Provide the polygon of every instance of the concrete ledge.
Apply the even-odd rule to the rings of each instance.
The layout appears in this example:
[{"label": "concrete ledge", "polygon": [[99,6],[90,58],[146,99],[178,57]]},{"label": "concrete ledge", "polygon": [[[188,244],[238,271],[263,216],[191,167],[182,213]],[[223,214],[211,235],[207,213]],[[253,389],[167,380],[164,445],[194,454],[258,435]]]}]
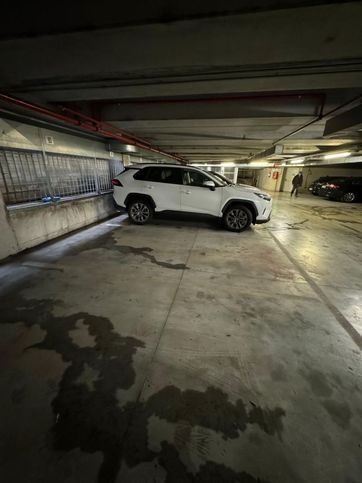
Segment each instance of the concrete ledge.
[{"label": "concrete ledge", "polygon": [[21,251],[60,236],[108,217],[116,212],[113,202],[112,194],[107,194],[88,198],[74,200],[62,203],[19,208],[9,211],[9,220],[16,238],[18,247],[17,251]]}]

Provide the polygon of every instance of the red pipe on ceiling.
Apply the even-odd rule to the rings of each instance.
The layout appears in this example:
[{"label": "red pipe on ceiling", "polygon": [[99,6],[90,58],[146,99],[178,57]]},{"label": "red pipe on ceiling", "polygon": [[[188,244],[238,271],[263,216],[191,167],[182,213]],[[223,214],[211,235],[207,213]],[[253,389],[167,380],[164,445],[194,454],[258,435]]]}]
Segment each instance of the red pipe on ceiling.
[{"label": "red pipe on ceiling", "polygon": [[68,112],[79,117],[84,119],[100,127],[104,127],[117,132],[137,142],[148,145],[151,147],[153,146],[147,141],[137,137],[132,134],[114,126],[108,123],[101,121],[72,109],[61,105],[59,106],[62,111]]},{"label": "red pipe on ceiling", "polygon": [[[50,117],[62,122],[90,131],[97,133],[105,137],[116,139],[143,149],[165,156],[172,158],[182,163],[187,163],[187,160],[178,155],[161,150],[151,145],[147,142],[135,137],[116,127],[90,118],[85,122],[48,109],[26,101],[21,100],[5,94],[0,94],[0,101],[15,105],[22,108]],[[73,114],[80,118],[85,118],[89,117],[75,111],[73,111]]]}]

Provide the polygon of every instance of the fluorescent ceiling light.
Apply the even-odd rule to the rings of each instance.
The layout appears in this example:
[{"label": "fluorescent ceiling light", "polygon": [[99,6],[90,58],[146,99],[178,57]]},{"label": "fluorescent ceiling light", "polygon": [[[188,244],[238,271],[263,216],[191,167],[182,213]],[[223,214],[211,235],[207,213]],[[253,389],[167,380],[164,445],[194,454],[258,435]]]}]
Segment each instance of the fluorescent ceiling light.
[{"label": "fluorescent ceiling light", "polygon": [[305,158],[298,158],[290,160],[290,163],[295,164],[299,164],[304,162]]},{"label": "fluorescent ceiling light", "polygon": [[224,162],[223,161],[222,166],[227,167],[234,167],[235,165],[235,163],[233,162]]},{"label": "fluorescent ceiling light", "polygon": [[249,164],[249,166],[254,166],[271,167],[273,166],[268,163],[269,162],[263,161],[251,161]]},{"label": "fluorescent ceiling light", "polygon": [[348,151],[346,151],[344,152],[334,153],[330,154],[326,154],[324,157],[324,159],[331,159],[338,158],[347,157],[352,153]]}]

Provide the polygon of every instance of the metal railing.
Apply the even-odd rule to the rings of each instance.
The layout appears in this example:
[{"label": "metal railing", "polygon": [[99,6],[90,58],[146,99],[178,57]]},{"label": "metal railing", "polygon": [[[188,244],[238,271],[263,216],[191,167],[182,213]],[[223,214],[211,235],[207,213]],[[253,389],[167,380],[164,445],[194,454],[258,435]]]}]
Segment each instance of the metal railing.
[{"label": "metal railing", "polygon": [[0,148],[0,189],[7,205],[34,202],[40,202],[49,198],[58,200],[70,197],[78,197],[86,195],[106,193],[112,190],[111,180],[122,168],[121,160],[113,159],[106,159],[66,154],[46,153],[40,151]]}]

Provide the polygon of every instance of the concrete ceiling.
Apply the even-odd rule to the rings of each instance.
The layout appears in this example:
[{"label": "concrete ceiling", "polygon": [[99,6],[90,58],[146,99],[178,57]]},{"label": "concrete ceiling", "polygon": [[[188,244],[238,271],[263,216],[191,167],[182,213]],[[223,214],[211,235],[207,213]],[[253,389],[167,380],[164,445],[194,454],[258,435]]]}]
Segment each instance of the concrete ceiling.
[{"label": "concrete ceiling", "polygon": [[[83,11],[75,4],[70,17],[63,3],[48,21],[5,22],[0,37],[0,60],[1,64],[0,87],[2,92],[56,109],[67,106],[130,132],[165,151],[177,153],[190,162],[243,162],[264,156],[271,161],[350,146],[356,149],[362,141],[361,134],[362,50],[362,2],[317,2],[260,0],[252,2],[209,2],[202,6],[183,1],[183,10],[176,6],[170,10],[170,1],[147,2],[142,10],[129,4],[120,11],[119,1],[111,14],[109,9],[94,7],[90,3]],[[125,150],[113,141],[113,149]],[[294,131],[309,123],[307,127],[290,136]],[[326,121],[329,127],[324,135]]]}]

